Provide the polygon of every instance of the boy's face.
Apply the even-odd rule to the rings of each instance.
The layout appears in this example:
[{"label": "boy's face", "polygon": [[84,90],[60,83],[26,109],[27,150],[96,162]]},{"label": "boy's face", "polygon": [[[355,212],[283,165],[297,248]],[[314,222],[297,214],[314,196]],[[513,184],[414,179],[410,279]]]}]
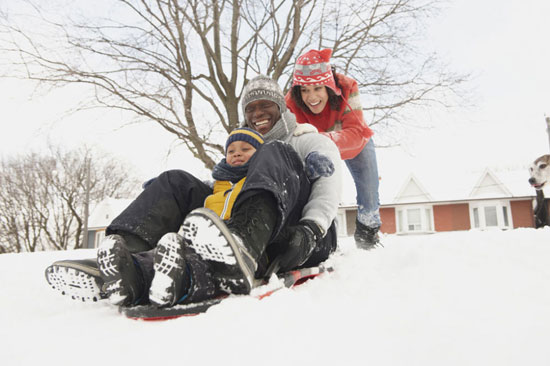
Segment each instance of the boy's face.
[{"label": "boy's face", "polygon": [[256,151],[256,148],[247,142],[243,141],[234,141],[228,146],[226,154],[226,161],[229,165],[233,167],[240,166],[246,163],[253,156]]}]

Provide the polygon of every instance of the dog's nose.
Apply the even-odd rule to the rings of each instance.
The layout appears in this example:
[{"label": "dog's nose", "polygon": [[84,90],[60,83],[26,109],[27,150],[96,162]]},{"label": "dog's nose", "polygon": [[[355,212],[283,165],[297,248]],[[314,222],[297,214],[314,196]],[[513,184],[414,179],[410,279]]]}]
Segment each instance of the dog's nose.
[{"label": "dog's nose", "polygon": [[529,178],[528,182],[532,185],[536,183],[536,182],[535,178],[531,178],[533,177]]}]

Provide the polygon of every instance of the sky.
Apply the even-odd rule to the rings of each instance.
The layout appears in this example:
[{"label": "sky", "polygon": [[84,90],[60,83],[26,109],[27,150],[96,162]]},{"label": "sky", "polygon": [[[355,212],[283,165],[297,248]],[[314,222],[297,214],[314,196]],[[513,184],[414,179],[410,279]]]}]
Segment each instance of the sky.
[{"label": "sky", "polygon": [[[434,123],[438,127],[412,131],[403,142],[402,147],[378,149],[378,164],[382,178],[390,179],[396,170],[413,169],[420,166],[437,171],[443,169],[458,171],[467,170],[481,170],[487,166],[524,168],[537,157],[550,151],[544,115],[550,116],[550,82],[547,14],[550,14],[550,2],[531,0],[519,2],[456,0],[449,2],[438,17],[431,20],[427,29],[427,45],[434,48],[453,70],[471,73],[473,77],[467,86],[471,89],[473,106],[461,106],[450,111],[429,113],[420,117]],[[60,142],[71,147],[87,144],[113,154],[133,166],[139,176],[146,179],[168,169],[184,167],[202,178],[209,178],[199,161],[194,161],[183,148],[178,148],[172,135],[152,123],[122,127],[128,120],[118,112],[92,111],[64,117],[67,110],[73,107],[82,91],[77,86],[59,90],[35,90],[33,84],[27,81],[2,79],[0,83],[0,108],[2,115],[0,142],[0,154],[5,156],[43,147],[47,141]]]},{"label": "sky", "polygon": [[545,115],[550,116],[550,72],[548,68],[550,49],[547,45],[549,33],[547,17],[550,12],[550,4],[545,1],[506,2],[462,0],[451,2],[448,9],[433,24],[430,33],[436,49],[455,67],[472,73],[475,108],[467,108],[449,116],[445,123],[453,125],[433,132],[416,142],[416,148],[423,152],[444,152],[453,148],[458,160],[467,159],[469,164],[496,163],[502,165],[504,160],[516,164],[531,160],[550,151],[549,139],[546,130]]},{"label": "sky", "polygon": [[72,300],[49,287],[44,277],[44,269],[57,259],[93,257],[96,250],[7,254],[0,255],[0,287],[2,294],[0,305],[0,362],[4,365],[24,366],[31,365],[77,366],[116,365],[279,365],[480,366],[494,365],[505,366],[547,366],[550,362],[550,268],[549,228],[541,229],[524,228],[506,231],[469,231],[406,236],[389,235],[381,237],[384,247],[370,251],[353,249],[353,238],[340,238],[341,250],[332,259],[335,272],[314,279],[292,290],[282,290],[262,300],[246,297],[230,298],[199,316],[158,322],[137,321],[125,318],[107,301],[84,303]]}]

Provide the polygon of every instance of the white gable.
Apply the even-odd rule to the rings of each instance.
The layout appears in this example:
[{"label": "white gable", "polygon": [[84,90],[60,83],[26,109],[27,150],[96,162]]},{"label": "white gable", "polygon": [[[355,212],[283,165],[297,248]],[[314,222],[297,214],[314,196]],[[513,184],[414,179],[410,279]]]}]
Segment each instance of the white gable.
[{"label": "white gable", "polygon": [[431,201],[432,199],[430,195],[422,186],[415,176],[411,175],[405,182],[406,182],[402,189],[398,193],[394,200],[395,203],[424,202]]},{"label": "white gable", "polygon": [[472,198],[492,198],[511,197],[512,195],[510,191],[502,183],[491,171],[487,169],[482,174],[480,178],[472,190],[469,197]]}]

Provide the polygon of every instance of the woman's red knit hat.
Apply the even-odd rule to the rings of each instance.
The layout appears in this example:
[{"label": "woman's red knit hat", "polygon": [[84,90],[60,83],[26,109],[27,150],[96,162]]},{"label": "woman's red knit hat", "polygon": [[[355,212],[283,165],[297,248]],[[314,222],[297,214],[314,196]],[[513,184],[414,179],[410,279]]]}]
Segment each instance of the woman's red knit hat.
[{"label": "woman's red knit hat", "polygon": [[324,49],[322,50],[310,50],[297,58],[294,70],[292,87],[296,86],[319,85],[323,85],[332,89],[337,95],[341,95],[341,91],[336,86],[334,78],[329,61],[332,54],[332,49]]}]

